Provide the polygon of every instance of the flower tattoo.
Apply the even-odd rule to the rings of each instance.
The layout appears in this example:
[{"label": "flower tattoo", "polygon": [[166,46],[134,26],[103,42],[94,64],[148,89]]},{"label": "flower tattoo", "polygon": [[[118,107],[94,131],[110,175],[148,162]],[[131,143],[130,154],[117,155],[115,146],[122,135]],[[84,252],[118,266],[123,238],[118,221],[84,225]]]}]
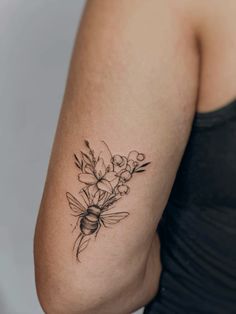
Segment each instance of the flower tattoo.
[{"label": "flower tattoo", "polygon": [[102,141],[107,158],[105,160],[102,156],[102,152],[96,156],[94,151],[90,146],[89,142],[85,139],[86,152],[81,152],[79,157],[74,153],[74,161],[76,166],[79,170],[78,177],[79,182],[85,184],[79,191],[79,200],[68,191],[66,195],[72,214],[76,220],[72,232],[77,231],[77,236],[74,243],[73,250],[75,253],[77,261],[79,261],[79,254],[88,246],[89,242],[94,235],[95,239],[101,227],[107,228],[117,223],[126,218],[130,214],[127,212],[112,212],[107,213],[118,200],[129,193],[130,189],[127,183],[131,180],[134,174],[144,172],[146,167],[151,162],[144,162],[145,158],[144,154],[134,150],[130,152],[126,157],[118,154],[113,155],[106,143]]}]

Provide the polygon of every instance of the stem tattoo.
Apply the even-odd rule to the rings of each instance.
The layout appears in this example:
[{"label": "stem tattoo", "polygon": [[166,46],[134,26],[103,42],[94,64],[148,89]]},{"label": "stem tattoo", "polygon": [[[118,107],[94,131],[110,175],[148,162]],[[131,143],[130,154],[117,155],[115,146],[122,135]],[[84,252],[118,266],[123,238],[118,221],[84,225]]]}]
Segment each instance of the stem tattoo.
[{"label": "stem tattoo", "polygon": [[79,261],[79,256],[82,251],[86,249],[92,237],[96,238],[101,227],[109,227],[116,224],[127,217],[129,213],[125,211],[119,212],[110,212],[114,204],[124,196],[128,194],[130,189],[127,183],[131,180],[134,174],[144,172],[146,167],[151,162],[145,162],[145,155],[135,150],[129,152],[127,156],[117,154],[113,155],[110,150],[107,144],[103,141],[104,147],[104,151],[97,155],[90,146],[89,142],[85,139],[86,152],[81,151],[79,156],[74,153],[74,159],[75,165],[79,171],[78,176],[78,180],[84,185],[79,191],[79,200],[68,191],[66,195],[72,214],[75,218],[75,221],[72,232],[77,232],[77,236],[75,240],[73,248],[77,261]]}]

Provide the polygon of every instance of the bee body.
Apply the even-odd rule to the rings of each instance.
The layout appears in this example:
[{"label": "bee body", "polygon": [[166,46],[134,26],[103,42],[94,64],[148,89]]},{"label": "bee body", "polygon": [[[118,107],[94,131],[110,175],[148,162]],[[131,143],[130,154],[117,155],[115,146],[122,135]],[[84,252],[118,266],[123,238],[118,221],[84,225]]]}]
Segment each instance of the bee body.
[{"label": "bee body", "polygon": [[85,235],[89,235],[93,234],[97,230],[99,226],[99,222],[101,211],[101,209],[97,206],[93,205],[87,209],[86,215],[82,218],[80,222],[80,226],[81,232]]}]

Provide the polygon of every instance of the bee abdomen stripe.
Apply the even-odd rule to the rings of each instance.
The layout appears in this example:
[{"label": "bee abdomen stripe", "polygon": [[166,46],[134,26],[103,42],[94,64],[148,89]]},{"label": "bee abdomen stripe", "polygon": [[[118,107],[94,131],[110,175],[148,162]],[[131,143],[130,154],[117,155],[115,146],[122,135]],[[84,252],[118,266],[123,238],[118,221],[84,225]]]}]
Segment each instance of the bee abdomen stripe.
[{"label": "bee abdomen stripe", "polygon": [[81,227],[85,227],[85,228],[93,230],[94,229],[96,230],[98,226],[98,221],[93,221],[92,223],[89,219],[88,220],[86,216],[85,218],[81,220]]},{"label": "bee abdomen stripe", "polygon": [[87,220],[92,223],[99,221],[98,220],[98,218],[96,216],[92,215],[88,215],[84,218]]}]

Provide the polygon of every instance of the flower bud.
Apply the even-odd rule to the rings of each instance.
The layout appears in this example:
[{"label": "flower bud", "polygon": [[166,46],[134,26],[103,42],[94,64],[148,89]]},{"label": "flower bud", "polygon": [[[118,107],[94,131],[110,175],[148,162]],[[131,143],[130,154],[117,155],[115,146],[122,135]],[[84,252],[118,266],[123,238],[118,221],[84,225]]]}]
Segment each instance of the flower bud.
[{"label": "flower bud", "polygon": [[145,155],[141,153],[139,153],[137,157],[138,162],[139,161],[143,161],[145,159]]},{"label": "flower bud", "polygon": [[137,157],[139,153],[136,151],[131,151],[128,156],[128,159],[131,160],[137,160]]},{"label": "flower bud", "polygon": [[128,186],[123,184],[123,185],[118,186],[118,190],[121,196],[126,195],[124,194],[128,194],[129,190],[129,187]]},{"label": "flower bud", "polygon": [[138,165],[138,162],[133,160],[129,160],[128,163],[129,169],[127,166],[127,171],[128,169],[131,173],[132,172],[134,168]]},{"label": "flower bud", "polygon": [[124,164],[125,166],[126,160],[126,158],[124,156],[118,155],[114,155],[112,158],[112,163],[117,166],[122,167]]},{"label": "flower bud", "polygon": [[126,170],[125,169],[122,173],[121,171],[120,177],[123,182],[126,182],[131,179],[132,176],[130,172]]}]

